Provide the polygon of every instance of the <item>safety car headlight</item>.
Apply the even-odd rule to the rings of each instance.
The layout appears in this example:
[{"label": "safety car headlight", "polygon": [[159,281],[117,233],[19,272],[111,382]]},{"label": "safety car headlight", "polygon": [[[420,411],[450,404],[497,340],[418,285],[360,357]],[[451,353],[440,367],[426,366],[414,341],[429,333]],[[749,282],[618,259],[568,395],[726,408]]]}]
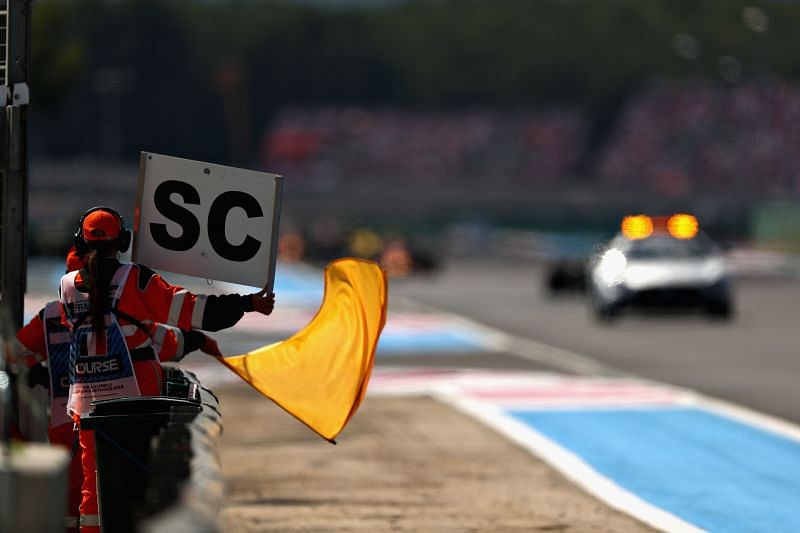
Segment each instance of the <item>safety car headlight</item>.
[{"label": "safety car headlight", "polygon": [[619,250],[613,248],[606,251],[603,255],[598,265],[598,274],[601,280],[607,285],[620,285],[624,280],[624,276],[627,260],[624,254]]},{"label": "safety car headlight", "polygon": [[709,259],[702,267],[700,271],[703,278],[709,282],[713,282],[724,276],[725,272],[725,266],[722,259]]}]

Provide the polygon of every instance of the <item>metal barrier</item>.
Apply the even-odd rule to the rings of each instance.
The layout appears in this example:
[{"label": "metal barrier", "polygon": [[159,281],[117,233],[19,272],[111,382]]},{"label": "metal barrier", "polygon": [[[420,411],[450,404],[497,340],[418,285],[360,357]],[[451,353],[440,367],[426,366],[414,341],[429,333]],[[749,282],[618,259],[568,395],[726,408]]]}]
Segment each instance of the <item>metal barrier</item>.
[{"label": "metal barrier", "polygon": [[[157,490],[154,486],[154,494],[178,496],[168,507],[142,524],[142,531],[146,533],[173,533],[188,532],[209,533],[217,531],[217,520],[224,497],[224,489],[217,445],[217,440],[222,432],[221,418],[218,400],[212,391],[202,386],[193,374],[183,371],[183,373],[195,389],[202,410],[187,428],[189,433],[189,446],[192,454],[188,464],[188,477],[177,485],[172,484],[178,477],[162,477]],[[168,439],[161,444],[168,450],[175,442]],[[167,461],[170,456],[163,453],[163,447],[158,461]]]},{"label": "metal barrier", "polygon": [[91,414],[81,420],[82,427],[95,430],[95,445],[98,475],[98,495],[102,530],[115,532],[216,531],[216,521],[223,493],[216,441],[221,432],[218,401],[211,391],[203,387],[194,375],[174,367],[167,367],[167,396],[127,398],[94,402]]}]

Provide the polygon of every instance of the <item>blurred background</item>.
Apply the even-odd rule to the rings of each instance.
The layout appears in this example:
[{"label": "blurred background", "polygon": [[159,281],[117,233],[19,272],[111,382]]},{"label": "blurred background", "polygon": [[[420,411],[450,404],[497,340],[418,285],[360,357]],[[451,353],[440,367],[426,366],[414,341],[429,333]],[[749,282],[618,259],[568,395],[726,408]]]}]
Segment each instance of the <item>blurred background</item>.
[{"label": "blurred background", "polygon": [[460,253],[538,255],[564,254],[612,234],[624,213],[691,211],[718,242],[794,251],[800,244],[800,80],[800,42],[796,37],[800,11],[798,2],[717,0],[619,0],[604,2],[545,0],[383,0],[250,1],[200,0],[37,0],[34,4],[30,211],[31,254],[62,254],[77,217],[90,202],[115,205],[132,220],[139,150],[143,150],[279,173],[287,177],[281,248],[283,259],[329,259],[339,255],[380,256],[393,273],[428,272],[441,266],[444,256]]}]

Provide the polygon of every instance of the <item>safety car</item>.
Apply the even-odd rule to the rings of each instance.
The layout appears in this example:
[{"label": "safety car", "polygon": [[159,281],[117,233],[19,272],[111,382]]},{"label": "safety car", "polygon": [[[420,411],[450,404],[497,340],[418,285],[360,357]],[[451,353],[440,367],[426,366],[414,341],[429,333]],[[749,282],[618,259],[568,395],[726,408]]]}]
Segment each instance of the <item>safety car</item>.
[{"label": "safety car", "polygon": [[686,214],[653,217],[645,215],[628,216],[623,219],[620,232],[590,260],[587,269],[587,281],[590,306],[595,316],[604,321],[614,318],[626,310],[679,308],[700,310],[714,317],[727,320],[732,317],[734,309],[731,277],[720,250],[700,228],[696,217]]}]

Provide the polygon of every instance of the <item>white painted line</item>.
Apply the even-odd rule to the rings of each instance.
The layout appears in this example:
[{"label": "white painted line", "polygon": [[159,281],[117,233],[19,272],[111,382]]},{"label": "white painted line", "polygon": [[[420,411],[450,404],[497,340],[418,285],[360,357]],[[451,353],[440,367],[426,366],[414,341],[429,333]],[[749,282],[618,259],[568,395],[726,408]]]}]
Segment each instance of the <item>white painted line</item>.
[{"label": "white painted line", "polygon": [[505,414],[499,407],[468,399],[444,386],[434,397],[473,417],[499,432],[520,446],[534,454],[561,472],[566,477],[591,494],[612,507],[630,515],[650,526],[663,531],[674,532],[700,532],[704,531],[657,507],[650,504],[601,475],[576,455],[563,448],[531,428]]},{"label": "white painted line", "polygon": [[558,348],[530,339],[504,334],[504,341],[501,345],[502,350],[531,361],[549,365],[557,369],[583,375],[624,375],[623,373],[588,357],[580,355],[574,352]]},{"label": "white painted line", "polygon": [[726,418],[733,419],[746,424],[800,443],[800,426],[776,417],[755,411],[749,408],[706,396],[698,393],[693,401],[698,407]]}]

